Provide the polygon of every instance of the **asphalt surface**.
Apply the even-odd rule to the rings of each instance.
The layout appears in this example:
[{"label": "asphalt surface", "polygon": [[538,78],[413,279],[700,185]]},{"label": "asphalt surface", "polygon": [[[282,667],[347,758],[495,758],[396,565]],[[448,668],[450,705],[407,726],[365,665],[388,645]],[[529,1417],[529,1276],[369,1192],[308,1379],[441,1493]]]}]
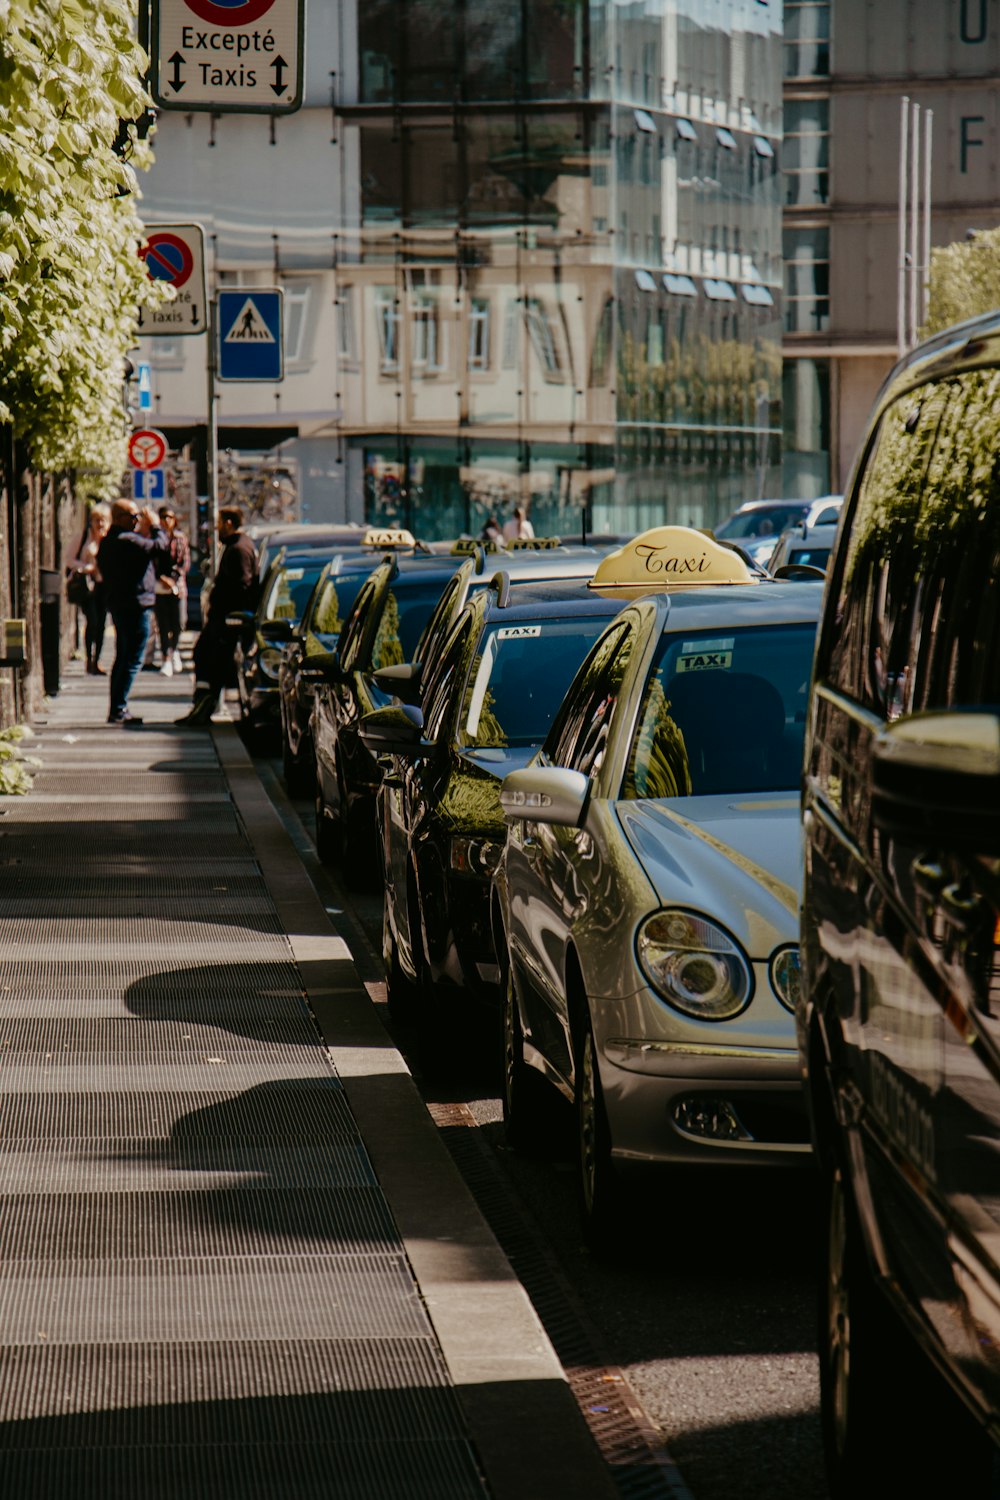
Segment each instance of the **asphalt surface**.
[{"label": "asphalt surface", "polygon": [[[704,1173],[682,1180],[669,1173],[641,1179],[632,1193],[619,1256],[612,1262],[598,1261],[582,1247],[578,1228],[569,1108],[555,1101],[555,1148],[534,1160],[516,1157],[505,1146],[497,1079],[491,1062],[480,1063],[446,1090],[425,1077],[419,1040],[386,1020],[428,1103],[460,1102],[469,1108],[509,1187],[512,1203],[538,1231],[599,1335],[607,1363],[621,1368],[697,1500],[824,1500],[826,1495],[818,1410],[818,1368],[815,1353],[816,1257],[816,1200],[809,1171],[790,1173]],[[364,978],[380,979],[381,893],[347,891],[332,870],[338,925]],[[303,828],[312,833],[312,805],[299,799],[294,805]],[[280,763],[257,761],[271,783],[280,780]]]}]

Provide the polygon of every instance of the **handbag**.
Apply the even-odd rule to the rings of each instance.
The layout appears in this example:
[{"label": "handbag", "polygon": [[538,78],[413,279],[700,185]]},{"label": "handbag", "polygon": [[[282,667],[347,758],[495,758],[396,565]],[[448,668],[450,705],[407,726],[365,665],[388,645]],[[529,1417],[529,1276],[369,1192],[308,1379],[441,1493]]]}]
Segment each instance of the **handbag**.
[{"label": "handbag", "polygon": [[93,587],[92,581],[88,575],[78,571],[73,571],[66,582],[66,599],[72,605],[85,608],[89,600]]}]

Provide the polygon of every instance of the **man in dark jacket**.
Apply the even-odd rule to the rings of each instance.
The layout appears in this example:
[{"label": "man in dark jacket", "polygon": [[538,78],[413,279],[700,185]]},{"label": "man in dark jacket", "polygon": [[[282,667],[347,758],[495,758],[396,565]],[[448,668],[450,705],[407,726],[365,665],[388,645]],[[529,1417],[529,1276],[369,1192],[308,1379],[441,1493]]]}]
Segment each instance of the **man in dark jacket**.
[{"label": "man in dark jacket", "polygon": [[148,507],[138,510],[134,502],[122,500],[113,503],[110,529],[100,545],[97,563],[106,591],[109,611],[116,631],[116,653],[109,680],[110,690],[109,723],[134,726],[142,724],[142,719],[131,714],[128,708],[128,697],[145,652],[155,598],[155,559],[169,554],[169,540],[160,526],[156,512]]},{"label": "man in dark jacket", "polygon": [[255,611],[259,592],[257,551],[251,539],[242,532],[243,514],[239,507],[224,507],[219,510],[217,527],[222,553],[209,598],[206,620],[194,648],[195,686],[194,704],[190,712],[176,723],[186,725],[207,725],[216,710],[223,690],[234,681],[234,653],[238,633],[226,626],[227,614]]}]

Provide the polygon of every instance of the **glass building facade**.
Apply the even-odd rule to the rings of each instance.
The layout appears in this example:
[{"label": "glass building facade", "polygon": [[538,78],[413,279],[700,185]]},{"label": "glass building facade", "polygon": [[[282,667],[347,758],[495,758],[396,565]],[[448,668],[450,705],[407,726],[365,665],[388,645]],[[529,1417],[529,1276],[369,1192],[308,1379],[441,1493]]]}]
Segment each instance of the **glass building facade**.
[{"label": "glass building facade", "polygon": [[[667,519],[710,526],[748,497],[779,493],[782,431],[781,7],[762,0],[346,0],[342,6],[310,10],[306,107],[273,130],[271,152],[260,142],[261,122],[222,120],[208,142],[219,154],[196,153],[203,122],[162,121],[146,208],[149,220],[200,217],[209,231],[219,280],[285,287],[287,381],[273,402],[292,424],[295,408],[328,407],[330,419],[282,446],[309,473],[342,474],[342,514],[382,523],[400,522],[428,537],[478,531],[487,517],[526,503],[537,534],[630,530]],[[292,182],[310,170],[311,200],[292,200]],[[333,500],[307,507],[312,520],[338,510]],[[184,159],[204,175],[194,201]],[[253,188],[254,172],[268,172],[269,193]]]}]

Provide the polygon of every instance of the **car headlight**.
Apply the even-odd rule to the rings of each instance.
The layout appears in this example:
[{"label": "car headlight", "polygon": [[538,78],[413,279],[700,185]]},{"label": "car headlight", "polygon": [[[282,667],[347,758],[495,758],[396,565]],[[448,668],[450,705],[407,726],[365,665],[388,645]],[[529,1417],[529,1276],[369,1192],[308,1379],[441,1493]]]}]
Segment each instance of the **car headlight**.
[{"label": "car headlight", "polygon": [[736,943],[724,930],[706,919],[682,910],[666,910],[654,914],[641,923],[636,942],[638,959],[643,972],[659,996],[672,1006],[690,1016],[704,1020],[727,1020],[741,1012],[749,1002],[753,988],[752,972],[749,963]]},{"label": "car headlight", "polygon": [[783,1005],[791,1011],[795,1012],[801,993],[801,968],[799,948],[794,946],[778,950],[771,958],[770,967],[770,978],[773,990]]},{"label": "car headlight", "polygon": [[259,668],[263,675],[273,680],[277,680],[283,653],[275,647],[265,647],[259,654]]},{"label": "car headlight", "polygon": [[504,848],[504,843],[482,838],[452,837],[450,841],[450,865],[452,870],[457,873],[474,877],[489,879],[497,867]]}]

